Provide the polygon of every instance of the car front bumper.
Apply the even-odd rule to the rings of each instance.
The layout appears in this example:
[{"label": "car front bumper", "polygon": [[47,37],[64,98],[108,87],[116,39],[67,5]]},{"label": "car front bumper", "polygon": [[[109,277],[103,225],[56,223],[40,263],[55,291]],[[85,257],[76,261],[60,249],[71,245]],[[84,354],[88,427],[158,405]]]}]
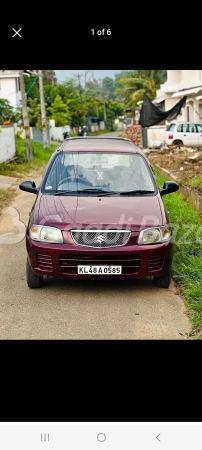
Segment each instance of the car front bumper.
[{"label": "car front bumper", "polygon": [[[76,278],[80,279],[101,276],[105,278],[141,278],[149,276],[157,276],[164,275],[169,269],[172,263],[173,249],[173,245],[170,241],[162,244],[147,245],[141,246],[137,245],[118,247],[106,249],[95,249],[73,245],[65,244],[46,244],[31,240],[29,236],[26,236],[26,242],[29,264],[36,275],[47,275],[59,278]],[[115,265],[122,266],[122,275],[114,275],[107,274],[103,275],[77,274],[77,265],[95,265],[99,266],[104,265],[108,266]]]}]

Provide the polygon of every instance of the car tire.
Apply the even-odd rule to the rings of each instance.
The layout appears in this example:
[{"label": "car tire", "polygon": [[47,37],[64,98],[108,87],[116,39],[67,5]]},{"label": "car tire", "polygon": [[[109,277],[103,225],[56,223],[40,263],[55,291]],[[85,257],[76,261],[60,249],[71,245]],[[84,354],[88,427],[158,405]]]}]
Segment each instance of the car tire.
[{"label": "car tire", "polygon": [[154,281],[157,287],[162,288],[168,288],[170,285],[171,280],[172,276],[172,272],[170,269],[165,275],[159,276],[158,277],[154,277]]},{"label": "car tire", "polygon": [[182,146],[183,144],[184,143],[180,140],[174,140],[173,142],[173,146],[174,145]]},{"label": "car tire", "polygon": [[32,270],[29,263],[28,259],[27,258],[26,269],[26,276],[27,284],[29,288],[38,288],[42,287],[43,283],[43,276],[36,275]]}]

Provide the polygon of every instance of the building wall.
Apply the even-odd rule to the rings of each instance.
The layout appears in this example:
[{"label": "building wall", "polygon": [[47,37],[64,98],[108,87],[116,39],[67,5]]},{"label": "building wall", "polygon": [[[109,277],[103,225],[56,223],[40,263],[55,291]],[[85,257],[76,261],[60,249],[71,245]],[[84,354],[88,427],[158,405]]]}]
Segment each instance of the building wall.
[{"label": "building wall", "polygon": [[176,84],[180,82],[181,80],[181,76],[182,76],[181,72],[183,71],[180,70],[167,70],[167,80],[168,84]]},{"label": "building wall", "polygon": [[56,127],[55,124],[55,119],[54,121],[53,119],[49,121],[50,131],[50,139],[53,141],[63,141],[64,139],[63,133],[67,131],[70,132],[71,130],[69,125],[67,125],[63,127]]},{"label": "building wall", "polygon": [[188,89],[199,85],[202,84],[202,80],[201,75],[202,75],[200,70],[182,70],[182,77],[181,82],[180,89]]},{"label": "building wall", "polygon": [[147,130],[148,148],[152,148],[154,144],[159,142],[163,142],[164,137],[164,133],[166,129],[166,126],[162,125],[155,125],[157,126],[149,127]]},{"label": "building wall", "polygon": [[16,153],[15,138],[14,127],[12,126],[0,126],[0,163],[5,162],[14,157]]},{"label": "building wall", "polygon": [[16,79],[14,78],[0,78],[0,98],[3,98],[8,100],[13,107],[16,107],[17,105],[16,90]]}]

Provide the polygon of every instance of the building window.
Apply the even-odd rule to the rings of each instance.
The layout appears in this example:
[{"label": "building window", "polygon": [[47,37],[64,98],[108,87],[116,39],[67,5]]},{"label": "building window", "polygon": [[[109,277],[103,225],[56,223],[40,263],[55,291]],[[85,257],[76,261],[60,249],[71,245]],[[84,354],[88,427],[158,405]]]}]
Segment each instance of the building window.
[{"label": "building window", "polygon": [[188,105],[187,107],[187,122],[189,122],[190,113],[190,109]]}]

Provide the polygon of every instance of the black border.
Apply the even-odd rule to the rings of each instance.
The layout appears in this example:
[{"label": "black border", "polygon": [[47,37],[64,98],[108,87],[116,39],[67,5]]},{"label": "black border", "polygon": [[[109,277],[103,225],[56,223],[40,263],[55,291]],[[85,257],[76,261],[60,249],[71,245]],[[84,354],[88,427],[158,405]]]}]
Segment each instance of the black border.
[{"label": "black border", "polygon": [[196,351],[200,356],[200,341],[193,342],[189,341],[88,341],[77,341],[6,342],[1,342],[1,379],[2,389],[0,415],[0,422],[11,421],[38,422],[47,421],[56,422],[60,421],[93,422],[97,421],[116,422],[148,422],[152,421],[167,422],[183,422],[202,421],[201,412],[196,406],[200,401],[200,375],[194,362],[193,348],[197,346]]},{"label": "black border", "polygon": [[[175,69],[182,66],[187,70],[193,69],[197,70],[200,65],[200,24],[195,16],[193,21],[182,18],[182,10],[178,17],[177,10],[161,4],[144,5],[135,3],[136,4],[114,4],[111,10],[103,4],[85,4],[81,6],[67,4],[65,8],[54,5],[54,9],[48,7],[43,10],[31,7],[26,19],[19,19],[19,13],[13,16],[12,21],[6,21],[4,27],[0,26],[0,40],[2,48],[1,55],[1,63],[7,65],[7,69],[13,69],[21,64],[34,67],[45,66],[78,70],[90,67],[96,70],[117,69],[121,67],[139,69],[158,69],[167,67]],[[111,30],[111,35],[102,35],[92,34],[91,29],[97,30]],[[12,27],[17,30],[21,29],[22,38],[15,36]]]}]

